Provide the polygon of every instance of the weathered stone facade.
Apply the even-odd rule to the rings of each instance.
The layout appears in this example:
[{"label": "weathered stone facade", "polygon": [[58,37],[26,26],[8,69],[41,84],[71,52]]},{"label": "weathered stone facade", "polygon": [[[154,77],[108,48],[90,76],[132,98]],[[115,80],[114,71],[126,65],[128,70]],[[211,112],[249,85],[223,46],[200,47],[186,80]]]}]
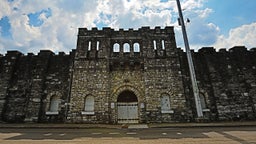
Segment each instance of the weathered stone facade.
[{"label": "weathered stone facade", "polygon": [[[66,56],[63,52],[56,55],[50,51],[42,51],[37,55],[30,54],[24,55],[17,51],[8,51],[5,56],[0,55],[0,120],[10,122],[59,122],[82,123],[116,123],[187,122],[194,121],[197,117],[191,87],[186,56],[184,52],[176,47],[174,32],[172,27],[150,29],[149,27],[143,27],[137,30],[130,29],[126,30],[121,29],[117,31],[109,28],[103,28],[103,30],[80,28],[78,34],[77,49]],[[228,120],[256,120],[256,49],[248,50],[244,47],[235,47],[227,51],[223,49],[217,52],[212,48],[203,48],[196,52],[192,51],[200,93],[204,115],[203,120],[209,121]]]},{"label": "weathered stone facade", "polygon": [[8,51],[4,57],[0,57],[1,63],[0,72],[0,96],[1,120],[12,122],[35,121],[33,122],[44,121],[51,121],[52,117],[50,116],[46,116],[45,113],[47,110],[46,108],[49,104],[49,100],[52,95],[58,95],[62,100],[59,109],[59,114],[56,118],[55,116],[53,121],[59,122],[64,120],[65,116],[65,104],[67,97],[69,93],[70,73],[72,62],[73,62],[74,52],[69,55],[65,55],[64,53],[60,53],[56,55],[50,51],[40,51],[39,55],[34,55],[30,53],[28,55],[24,55],[17,51]]}]

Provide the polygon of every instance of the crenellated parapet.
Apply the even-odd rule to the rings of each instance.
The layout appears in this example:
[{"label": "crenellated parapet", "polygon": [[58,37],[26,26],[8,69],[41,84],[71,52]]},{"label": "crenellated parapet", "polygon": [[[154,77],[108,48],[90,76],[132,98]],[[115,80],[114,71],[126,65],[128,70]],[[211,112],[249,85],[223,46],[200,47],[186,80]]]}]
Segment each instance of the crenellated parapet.
[{"label": "crenellated parapet", "polygon": [[248,50],[245,46],[235,46],[233,47],[228,49],[224,48],[222,48],[217,51],[216,50],[214,47],[203,47],[200,49],[199,49],[198,53],[206,53],[210,54],[217,53],[241,53],[239,54],[246,53],[254,53],[256,50],[256,48],[252,48]]},{"label": "crenellated parapet", "polygon": [[[117,57],[117,55],[120,59],[121,55],[119,54],[123,53],[123,55],[121,56],[125,57],[126,56],[124,53],[128,53],[133,52],[133,56],[135,57],[142,52],[142,48],[139,42],[140,41],[134,40],[134,41],[130,43],[129,41],[133,41],[129,39],[128,35],[127,38],[120,40],[116,39],[115,42],[111,48],[108,47],[107,49],[112,50],[112,55],[110,55],[110,58]],[[218,51],[213,47],[203,47],[196,52],[193,51],[195,50],[191,50],[193,53],[198,54],[224,54],[224,53],[228,55],[229,54],[235,53],[239,54],[246,53],[250,53],[252,54],[256,52],[256,48],[247,49],[245,46],[235,46],[229,49],[225,48],[219,49]],[[36,57],[43,57],[51,55],[52,56],[66,56],[70,55],[75,54],[75,50],[67,54],[65,52],[61,52],[55,53],[50,50],[40,50],[40,52],[36,54],[32,53],[28,52],[30,53],[25,54],[19,51],[13,50],[14,51],[9,51],[8,50],[6,54],[0,54],[0,58],[7,59],[11,59],[13,60],[21,56],[24,57],[28,56],[31,57],[31,56]],[[156,37],[154,38],[150,38],[153,39],[152,44],[148,44],[152,47],[146,48],[147,50],[153,48],[153,50],[165,50],[166,48],[166,41],[162,42],[161,38]],[[138,30],[140,30],[146,31],[144,29],[156,32],[155,29],[149,29],[149,27],[144,27]],[[107,30],[105,29],[116,31],[113,29],[103,28],[103,30],[97,30],[97,32]],[[181,49],[174,48],[176,49],[182,53],[184,53],[185,52]],[[85,28],[81,28],[81,33],[85,34],[83,32]],[[123,42],[118,43],[118,41],[126,41],[128,42],[127,43]],[[94,43],[93,47],[96,47],[97,50],[97,42],[96,45]],[[77,50],[77,55],[79,55],[79,50]],[[89,46],[89,50],[87,50],[90,54],[90,48]],[[82,49],[85,47],[79,47],[78,48]],[[92,30],[88,31],[92,33]],[[138,36],[137,39],[141,39]],[[105,46],[100,46],[103,47],[107,47]],[[160,33],[164,33],[166,32],[162,32]],[[169,44],[167,47],[170,46]],[[92,46],[91,49],[93,49]],[[159,29],[162,30],[164,29]],[[156,56],[158,55],[153,55]]]},{"label": "crenellated parapet", "polygon": [[225,64],[229,66],[227,67],[231,67],[233,65],[234,65],[233,67],[246,68],[250,68],[254,66],[255,66],[255,62],[253,60],[255,56],[256,58],[256,48],[249,49],[249,50],[244,46],[236,46],[229,49],[221,49],[218,51],[217,51],[212,47],[206,47],[202,48],[196,53],[194,54],[203,57],[208,60],[211,60],[214,65],[221,65]]},{"label": "crenellated parapet", "polygon": [[70,53],[66,54],[65,52],[58,52],[57,54],[53,52],[50,50],[41,50],[36,54],[29,52],[26,54],[25,54],[21,52],[16,50],[11,50],[13,51],[7,51],[7,53],[5,54],[0,54],[0,57],[14,57],[12,58],[20,56],[26,57],[27,56],[32,56],[36,57],[39,56],[43,57],[48,55],[57,56],[65,56],[70,55],[76,51],[74,50],[73,49]]}]

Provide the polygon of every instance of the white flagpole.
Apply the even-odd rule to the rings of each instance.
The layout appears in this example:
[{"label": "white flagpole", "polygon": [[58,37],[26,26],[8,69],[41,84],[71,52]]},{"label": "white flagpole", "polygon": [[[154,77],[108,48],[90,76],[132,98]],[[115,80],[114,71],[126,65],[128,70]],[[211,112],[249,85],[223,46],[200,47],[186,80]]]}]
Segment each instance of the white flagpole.
[{"label": "white flagpole", "polygon": [[186,51],[188,62],[190,74],[192,85],[194,97],[196,106],[197,114],[198,118],[203,117],[203,114],[200,100],[199,95],[199,91],[196,79],[195,71],[193,63],[190,49],[188,39],[184,22],[184,20],[181,8],[180,2],[179,0],[175,0],[177,1],[177,5],[179,13],[179,23],[181,24],[182,30],[184,41]]}]

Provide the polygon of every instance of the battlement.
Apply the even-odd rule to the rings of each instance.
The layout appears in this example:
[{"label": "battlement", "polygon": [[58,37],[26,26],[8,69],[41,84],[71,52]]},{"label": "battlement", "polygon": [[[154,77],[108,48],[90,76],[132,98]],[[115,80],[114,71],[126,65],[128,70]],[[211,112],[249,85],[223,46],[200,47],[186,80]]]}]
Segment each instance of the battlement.
[{"label": "battlement", "polygon": [[218,51],[215,51],[217,50],[213,47],[203,47],[197,52],[195,53],[204,54],[211,54],[218,53],[216,54],[221,53],[228,53],[226,54],[231,53],[254,53],[256,52],[256,48],[249,49],[249,50],[244,46],[235,46],[233,47],[228,49],[224,48],[223,48]]},{"label": "battlement", "polygon": [[[256,52],[256,48],[247,49],[245,46],[235,46],[231,48],[223,48],[218,50],[218,51],[213,47],[203,47],[198,50],[198,52],[194,52],[192,53],[205,54],[209,54],[228,53],[254,53]],[[28,52],[30,53],[25,54],[19,51],[15,50],[7,51],[7,53],[5,54],[0,54],[0,57],[8,57],[25,56],[33,56],[35,57],[40,56],[42,57],[47,55],[56,56],[67,56],[73,54],[75,54],[75,50],[74,49],[67,54],[66,53],[61,51],[57,54],[53,52],[50,50],[40,50],[40,52],[36,54],[32,53]],[[114,56],[121,56],[119,52],[115,52],[114,50],[113,55]],[[140,52],[138,51],[134,51],[134,56],[138,56]],[[185,51],[179,48],[176,48],[182,52],[186,52]],[[191,51],[193,51],[192,49]],[[127,53],[129,53],[128,51]]]},{"label": "battlement", "polygon": [[0,57],[14,57],[21,56],[25,56],[32,57],[30,56],[37,57],[43,57],[51,55],[52,56],[66,56],[71,55],[75,53],[75,50],[70,51],[70,53],[69,54],[65,54],[67,53],[60,51],[62,52],[58,52],[58,54],[55,53],[50,50],[40,50],[40,52],[36,54],[30,52],[26,54],[23,53],[19,51],[15,50],[10,50],[12,51],[7,51],[7,53],[5,55],[1,54],[0,53]]},{"label": "battlement", "polygon": [[158,26],[153,29],[152,29],[149,27],[142,27],[137,30],[136,30],[132,28],[127,29],[129,30],[125,30],[121,28],[117,30],[109,27],[105,27],[101,30],[95,27],[90,30],[86,28],[79,28],[78,31],[78,36],[92,36],[103,35],[107,35],[108,33],[121,34],[125,34],[140,33],[149,32],[147,33],[164,34],[173,34],[174,32],[174,27],[170,26],[163,28],[162,28],[159,26]]}]

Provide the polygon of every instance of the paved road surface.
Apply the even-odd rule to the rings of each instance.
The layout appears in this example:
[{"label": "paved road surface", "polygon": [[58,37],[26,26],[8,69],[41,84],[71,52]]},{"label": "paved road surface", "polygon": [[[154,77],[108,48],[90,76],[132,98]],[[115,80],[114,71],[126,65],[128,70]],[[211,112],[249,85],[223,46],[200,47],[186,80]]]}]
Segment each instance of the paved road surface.
[{"label": "paved road surface", "polygon": [[31,144],[29,143],[38,144],[101,144],[99,143],[110,144],[116,143],[121,144],[138,144],[142,143],[149,144],[175,143],[204,144],[212,144],[221,143],[226,144],[230,143],[239,144],[256,144],[256,127],[215,127],[209,128],[205,127],[203,128],[198,127],[194,128],[159,128],[137,129],[102,129],[98,128],[94,129],[34,129],[30,128],[24,129],[10,129],[0,128],[0,144]]}]

